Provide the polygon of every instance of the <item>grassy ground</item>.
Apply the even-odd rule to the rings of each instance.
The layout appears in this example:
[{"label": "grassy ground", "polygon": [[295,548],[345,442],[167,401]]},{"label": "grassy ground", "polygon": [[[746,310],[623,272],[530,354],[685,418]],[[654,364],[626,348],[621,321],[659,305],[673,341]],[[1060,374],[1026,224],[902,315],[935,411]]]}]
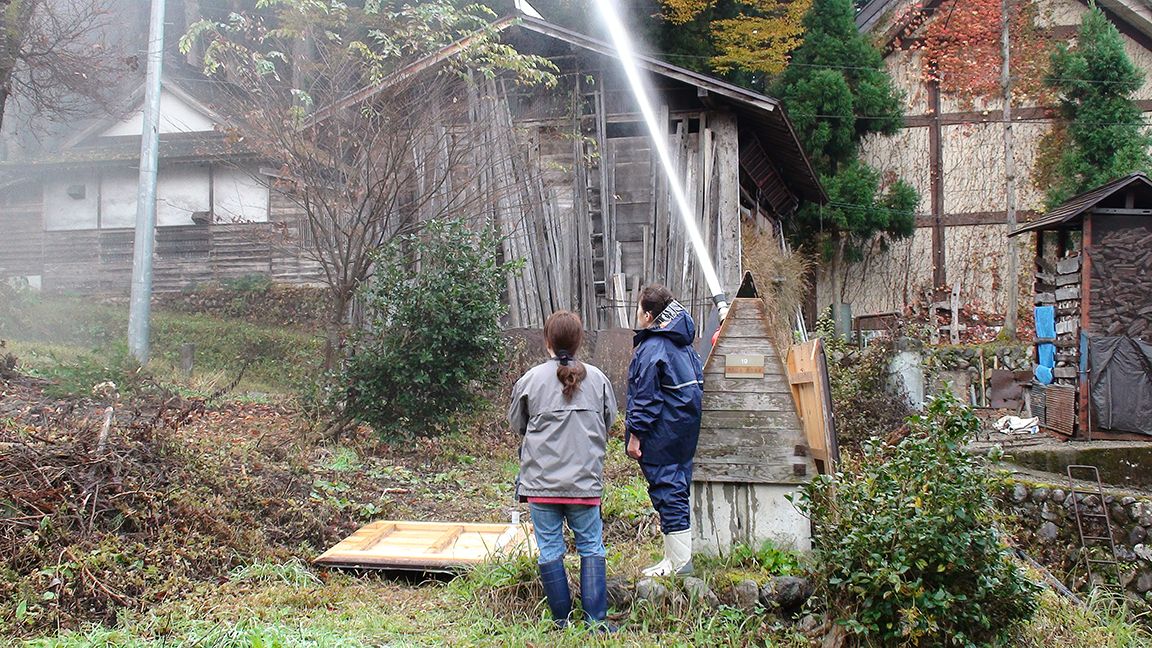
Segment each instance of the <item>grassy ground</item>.
[{"label": "grassy ground", "polygon": [[[152,316],[150,373],[159,380],[192,393],[210,393],[240,377],[233,393],[261,398],[301,391],[315,375],[323,343],[318,333],[305,327],[263,326],[242,320],[158,310]],[[0,318],[0,337],[22,362],[24,371],[53,381],[50,393],[62,395],[74,394],[98,382],[119,377],[130,364],[126,345],[127,309],[126,303],[101,303],[78,297],[43,298],[24,294],[19,305]],[[195,345],[195,369],[191,376],[179,375],[181,349],[184,344]]]},{"label": "grassy ground", "polygon": [[[297,562],[256,567],[235,572],[227,583],[202,589],[174,603],[137,615],[125,615],[117,628],[95,627],[29,642],[27,646],[68,648],[116,646],[147,647],[168,645],[237,647],[270,646],[427,646],[458,645],[495,646],[755,646],[808,647],[807,638],[767,617],[750,616],[728,607],[715,612],[637,608],[621,620],[622,632],[606,638],[576,626],[564,631],[553,630],[541,606],[519,613],[492,607],[484,576],[465,577],[449,583],[433,582],[415,584],[380,578],[314,573]],[[1081,608],[1051,592],[1044,592],[1038,614],[1011,645],[1030,648],[1145,648],[1152,644],[1152,634],[1132,623],[1118,601],[1101,596],[1089,600],[1090,608]]]},{"label": "grassy ground", "polygon": [[[611,638],[589,635],[581,626],[558,632],[547,622],[531,559],[514,559],[482,568],[448,583],[314,570],[307,561],[361,524],[376,519],[507,521],[516,466],[516,441],[501,431],[499,407],[479,417],[468,433],[451,438],[384,443],[363,431],[336,441],[315,438],[291,402],[282,398],[312,371],[319,342],[309,330],[268,327],[196,315],[157,312],[153,344],[167,389],[162,404],[148,391],[117,401],[108,454],[93,461],[91,445],[109,397],[92,396],[92,386],[107,377],[126,378],[115,362],[123,307],[65,300],[33,302],[17,319],[0,320],[0,331],[28,374],[45,378],[0,380],[0,532],[0,637],[31,646],[394,646],[423,645],[538,646],[808,646],[808,640],[772,616],[673,604],[661,610],[639,605],[616,615],[625,631]],[[615,437],[610,445],[604,506],[610,575],[634,578],[659,552],[659,533],[638,472]],[[1098,595],[1084,609],[1046,592],[1036,619],[1021,631],[1014,645],[1122,648],[1152,645],[1152,636],[1135,624],[1119,599]],[[703,576],[717,587],[749,575],[759,578],[798,568],[794,555],[768,549],[698,563]],[[184,341],[198,344],[201,372],[188,380],[165,368]],[[246,357],[254,358],[237,392],[208,405],[195,398],[235,378]],[[60,470],[84,477],[96,465],[100,480],[67,479]],[[39,479],[55,479],[53,489],[35,491]],[[30,521],[9,515],[11,508],[32,513]],[[27,477],[29,488],[11,487],[16,477]],[[23,506],[31,497],[44,513]]]},{"label": "grassy ground", "polygon": [[554,646],[621,645],[654,646],[694,645],[743,646],[766,640],[768,646],[804,646],[800,638],[786,630],[764,625],[763,619],[728,610],[716,614],[688,613],[669,618],[667,611],[639,610],[623,621],[624,631],[612,637],[599,636],[578,625],[563,631],[554,630],[541,609],[525,613],[501,613],[488,608],[475,586],[482,580],[466,577],[450,583],[428,583],[418,586],[377,578],[334,575],[321,582],[285,582],[272,575],[262,582],[242,577],[139,618],[129,620],[118,630],[95,628],[29,644],[36,646],[133,646],[184,645],[239,646],[271,645],[374,646],[386,645],[407,646],[475,645],[480,646]]}]

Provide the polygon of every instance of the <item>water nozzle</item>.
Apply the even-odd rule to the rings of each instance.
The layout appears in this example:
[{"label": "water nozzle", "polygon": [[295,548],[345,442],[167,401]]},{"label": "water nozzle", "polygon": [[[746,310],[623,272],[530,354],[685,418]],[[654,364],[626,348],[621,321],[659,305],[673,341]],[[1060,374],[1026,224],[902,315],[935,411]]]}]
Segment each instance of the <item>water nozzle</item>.
[{"label": "water nozzle", "polygon": [[729,304],[725,294],[723,293],[718,293],[712,296],[712,299],[718,310],[719,321],[724,321],[729,309]]}]

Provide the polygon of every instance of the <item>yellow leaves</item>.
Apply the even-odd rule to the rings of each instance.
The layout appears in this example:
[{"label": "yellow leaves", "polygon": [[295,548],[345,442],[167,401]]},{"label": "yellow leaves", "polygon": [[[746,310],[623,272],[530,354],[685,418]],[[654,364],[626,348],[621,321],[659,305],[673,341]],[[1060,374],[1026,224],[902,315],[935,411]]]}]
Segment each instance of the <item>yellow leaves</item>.
[{"label": "yellow leaves", "polygon": [[712,26],[712,33],[716,47],[721,53],[713,59],[713,64],[719,72],[728,72],[735,69],[772,74],[782,71],[787,64],[788,54],[801,44],[804,31],[801,23],[804,15],[811,5],[812,0],[795,0],[784,2],[762,0],[755,3],[765,16],[749,16],[742,14],[737,18],[715,21]]},{"label": "yellow leaves", "polygon": [[661,16],[673,24],[682,25],[692,21],[702,12],[713,7],[717,0],[661,0],[664,7]]},{"label": "yellow leaves", "polygon": [[[803,33],[802,20],[813,0],[742,0],[733,3],[749,11],[740,11],[737,17],[713,20],[710,25],[712,40],[719,53],[711,61],[717,71],[723,73],[740,70],[770,74],[778,73],[786,66],[788,54],[801,44]],[[663,8],[662,16],[673,24],[682,25],[698,18],[702,13],[715,7],[717,0],[662,0]]]}]

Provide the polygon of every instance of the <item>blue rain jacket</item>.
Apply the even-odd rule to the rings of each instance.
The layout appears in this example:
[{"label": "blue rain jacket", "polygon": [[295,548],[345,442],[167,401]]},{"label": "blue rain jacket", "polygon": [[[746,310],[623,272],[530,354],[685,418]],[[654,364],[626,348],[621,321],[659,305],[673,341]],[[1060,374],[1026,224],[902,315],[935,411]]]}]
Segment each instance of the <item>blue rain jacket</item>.
[{"label": "blue rain jacket", "polygon": [[671,316],[664,325],[636,331],[634,338],[634,354],[629,367],[626,424],[627,434],[639,436],[642,456],[639,462],[651,465],[690,464],[695,453],[700,432],[703,377],[701,361],[693,346],[696,330],[692,318],[678,303],[672,302],[660,318]]}]

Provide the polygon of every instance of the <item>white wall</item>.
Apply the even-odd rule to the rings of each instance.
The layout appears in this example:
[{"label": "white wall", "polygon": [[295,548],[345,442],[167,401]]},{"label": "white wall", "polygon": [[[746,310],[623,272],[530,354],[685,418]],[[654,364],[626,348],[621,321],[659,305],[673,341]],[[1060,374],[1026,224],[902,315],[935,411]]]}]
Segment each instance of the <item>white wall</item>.
[{"label": "white wall", "polygon": [[[93,229],[97,227],[97,201],[100,207],[99,226],[105,229],[135,227],[138,173],[132,169],[102,169],[98,188],[96,171],[69,171],[56,178],[46,181],[44,187],[44,220],[46,230]],[[197,211],[209,211],[209,170],[207,165],[185,165],[160,168],[157,190],[157,226],[193,225],[192,214]],[[216,167],[212,170],[216,221],[224,223],[268,222],[268,188],[246,171],[229,167]],[[68,186],[81,184],[85,187],[85,198],[75,199],[67,194]]]},{"label": "white wall", "polygon": [[811,550],[811,522],[799,512],[786,497],[799,489],[793,485],[705,482],[692,483],[692,507],[693,551],[709,555],[725,554],[731,550],[734,544],[742,544],[758,548],[765,540],[772,540],[778,547],[804,551]]},{"label": "white wall", "polygon": [[[215,130],[215,124],[211,119],[176,96],[166,90],[161,92],[161,117],[160,134],[178,133],[209,132]],[[143,123],[142,109],[133,112],[127,117],[101,134],[102,137],[126,136],[141,136]]]},{"label": "white wall", "polygon": [[131,228],[135,226],[136,213],[138,172],[131,169],[108,169],[103,172],[101,187],[101,228]]},{"label": "white wall", "polygon": [[[46,230],[65,230],[88,229],[96,227],[96,208],[98,192],[96,186],[96,177],[94,171],[74,171],[61,172],[57,177],[45,181],[43,192],[44,225]],[[70,185],[84,185],[85,196],[81,199],[76,199],[68,195],[67,191]]]},{"label": "white wall", "polygon": [[231,167],[216,167],[215,172],[214,210],[216,222],[225,223],[258,222],[268,222],[268,188],[265,183],[254,178],[250,171]]},{"label": "white wall", "polygon": [[198,211],[209,211],[209,169],[205,166],[180,166],[166,169],[160,174],[157,190],[157,226],[193,225],[192,213]]}]

